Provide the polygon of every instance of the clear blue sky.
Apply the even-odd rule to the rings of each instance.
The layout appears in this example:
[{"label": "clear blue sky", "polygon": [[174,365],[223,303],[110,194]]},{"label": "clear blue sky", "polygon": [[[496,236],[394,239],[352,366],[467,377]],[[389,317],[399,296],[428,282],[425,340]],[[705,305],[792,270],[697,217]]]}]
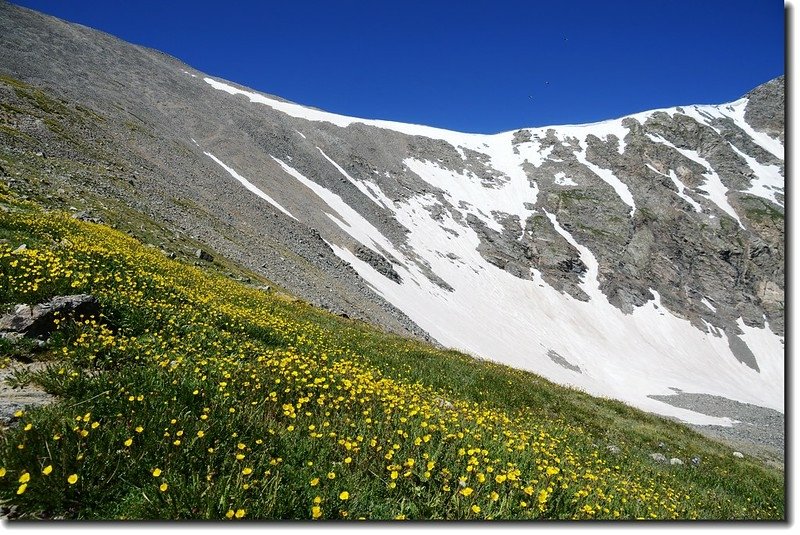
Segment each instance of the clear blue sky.
[{"label": "clear blue sky", "polygon": [[779,0],[520,0],[453,0],[203,1],[13,0],[19,4],[105,31],[128,41],[162,50],[207,73],[303,104],[353,116],[397,120],[473,132],[491,133],[529,126],[592,122],[653,108],[696,103],[720,103],[736,99],[755,86],[784,73],[784,3]]}]

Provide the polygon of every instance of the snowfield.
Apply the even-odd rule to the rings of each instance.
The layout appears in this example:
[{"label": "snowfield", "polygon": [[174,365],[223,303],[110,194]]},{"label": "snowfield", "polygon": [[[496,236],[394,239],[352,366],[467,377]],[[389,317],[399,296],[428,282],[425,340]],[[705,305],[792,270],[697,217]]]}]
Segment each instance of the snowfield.
[{"label": "snowfield", "polygon": [[[780,411],[784,411],[784,340],[769,329],[748,327],[740,318],[741,338],[756,357],[758,371],[736,359],[725,334],[714,329],[704,332],[661,306],[659,293],[652,291],[652,300],[627,315],[610,303],[598,286],[598,262],[592,251],[561,226],[555,213],[544,213],[556,231],[578,250],[587,269],[580,286],[591,299],[582,302],[549,286],[534,269],[529,280],[520,279],[486,261],[478,252],[479,237],[471,227],[457,220],[446,210],[435,220],[428,211],[439,200],[431,193],[415,194],[404,200],[389,200],[376,182],[355,179],[318,147],[320,155],[377,207],[391,211],[398,222],[408,230],[405,247],[398,247],[338,195],[273,156],[280,168],[327,204],[330,219],[355,240],[379,254],[384,250],[401,263],[393,266],[402,279],[400,284],[388,279],[341,244],[328,242],[337,256],[349,263],[370,286],[445,346],[536,373],[558,383],[573,386],[594,395],[617,399],[644,410],[699,425],[733,425],[731,418],[710,416],[655,400],[649,396],[674,394],[676,389],[688,393],[709,394]],[[356,123],[447,141],[465,159],[465,148],[486,155],[492,168],[502,173],[502,179],[488,187],[471,171],[455,172],[436,162],[409,157],[402,160],[403,167],[443,193],[449,204],[463,215],[472,214],[493,230],[504,230],[497,214],[517,215],[522,222],[532,214],[539,190],[522,169],[524,162],[539,167],[550,157],[551,149],[542,148],[540,141],[551,128],[558,139],[575,138],[578,143],[577,159],[612,187],[633,216],[637,208],[630,188],[611,171],[586,160],[587,138],[592,134],[601,139],[618,138],[618,152],[623,153],[628,130],[619,119],[588,125],[571,125],[527,129],[531,140],[514,145],[512,132],[489,135],[459,133],[431,127],[341,116],[268,97],[205,77],[210,86],[303,120],[327,122],[343,128]],[[649,168],[672,181],[690,213],[704,211],[696,196],[701,196],[743,225],[718,174],[696,151],[679,148],[660,138],[653,140],[668,145],[705,168],[703,191],[693,193],[670,169],[668,174]],[[783,161],[784,148],[777,140],[756,131],[743,120],[747,98],[726,105],[687,107],[685,113],[708,125],[715,118],[729,118],[765,150]],[[777,203],[775,193],[783,193],[784,179],[777,166],[763,165],[733,146],[756,175],[749,192]],[[291,206],[292,214],[207,151],[207,155],[249,189],[286,214],[303,219],[302,214]],[[430,280],[420,266],[420,260],[454,290],[448,291]],[[560,173],[552,178],[559,186],[577,186],[570,176]],[[631,116],[642,122],[655,112],[680,113],[676,107]],[[567,368],[549,356],[553,351],[572,365]],[[704,298],[705,305],[715,313],[714,305]],[[418,258],[407,256],[410,249]]]}]

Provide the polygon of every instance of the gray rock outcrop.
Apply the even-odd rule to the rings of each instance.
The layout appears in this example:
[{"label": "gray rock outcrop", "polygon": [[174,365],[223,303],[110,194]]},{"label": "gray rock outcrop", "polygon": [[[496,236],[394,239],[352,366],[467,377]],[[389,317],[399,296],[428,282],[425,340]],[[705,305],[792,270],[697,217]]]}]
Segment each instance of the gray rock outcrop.
[{"label": "gray rock outcrop", "polygon": [[99,302],[94,296],[86,294],[76,294],[78,295],[57,296],[46,302],[34,305],[20,304],[16,305],[13,311],[0,317],[0,334],[6,337],[22,336],[30,338],[38,338],[47,337],[56,327],[53,320],[59,319],[97,316],[100,312]]}]

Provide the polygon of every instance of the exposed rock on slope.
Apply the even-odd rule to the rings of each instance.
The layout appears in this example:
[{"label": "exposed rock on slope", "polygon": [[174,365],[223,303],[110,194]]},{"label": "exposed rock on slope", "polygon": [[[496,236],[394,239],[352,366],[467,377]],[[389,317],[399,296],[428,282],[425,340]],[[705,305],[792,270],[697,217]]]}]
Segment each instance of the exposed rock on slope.
[{"label": "exposed rock on slope", "polygon": [[72,317],[77,319],[79,318],[99,315],[100,311],[98,300],[93,295],[80,294],[76,295],[57,296],[44,303],[34,304],[20,304],[16,306],[13,312],[0,316],[0,337],[10,337],[23,336],[31,338],[46,337],[55,329],[54,320]]}]

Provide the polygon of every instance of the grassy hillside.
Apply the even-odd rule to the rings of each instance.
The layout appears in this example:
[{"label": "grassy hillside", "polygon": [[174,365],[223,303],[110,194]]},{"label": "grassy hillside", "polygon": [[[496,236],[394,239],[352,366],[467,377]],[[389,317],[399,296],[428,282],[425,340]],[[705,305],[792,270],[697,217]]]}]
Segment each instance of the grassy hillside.
[{"label": "grassy hillside", "polygon": [[[29,355],[30,344],[0,342],[4,365],[23,354],[47,363],[43,371],[16,373],[16,383],[36,382],[58,397],[55,403],[18,414],[10,427],[0,431],[0,502],[16,506],[21,518],[162,519],[186,518],[231,519],[782,519],[784,515],[784,475],[751,460],[734,458],[730,450],[679,425],[624,406],[557,386],[537,376],[379,332],[364,324],[334,316],[284,296],[241,284],[214,272],[169,259],[158,251],[106,226],[81,222],[18,199],[3,187],[0,194],[0,306],[5,311],[17,303],[38,303],[56,295],[91,293],[102,302],[100,318],[63,318],[43,351]],[[655,451],[684,460],[684,465],[657,464],[648,456]]]}]

